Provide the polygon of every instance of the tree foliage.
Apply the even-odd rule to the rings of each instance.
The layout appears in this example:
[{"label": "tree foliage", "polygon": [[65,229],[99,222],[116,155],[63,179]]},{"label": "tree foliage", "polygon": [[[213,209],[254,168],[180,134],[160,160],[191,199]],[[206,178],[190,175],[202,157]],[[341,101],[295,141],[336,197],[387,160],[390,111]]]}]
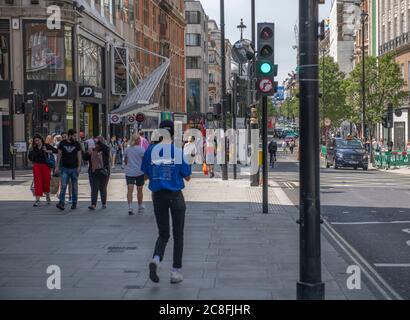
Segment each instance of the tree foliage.
[{"label": "tree foliage", "polygon": [[[394,59],[393,54],[387,54],[378,58],[369,56],[365,58],[365,97],[366,125],[371,128],[373,124],[380,123],[386,107],[388,103],[392,103],[394,107],[400,106],[408,95],[403,89],[406,84],[402,76],[399,64]],[[350,107],[351,110],[349,119],[356,123],[361,122],[362,108],[362,63],[358,63],[352,72],[347,82],[346,89],[347,97],[346,101]]]},{"label": "tree foliage", "polygon": [[323,124],[325,118],[329,118],[331,121],[333,126],[337,127],[345,120],[350,119],[350,110],[346,103],[346,85],[345,74],[339,70],[339,66],[330,56],[326,56],[320,59],[319,71],[320,91],[322,95],[320,99],[320,116],[321,124]]}]

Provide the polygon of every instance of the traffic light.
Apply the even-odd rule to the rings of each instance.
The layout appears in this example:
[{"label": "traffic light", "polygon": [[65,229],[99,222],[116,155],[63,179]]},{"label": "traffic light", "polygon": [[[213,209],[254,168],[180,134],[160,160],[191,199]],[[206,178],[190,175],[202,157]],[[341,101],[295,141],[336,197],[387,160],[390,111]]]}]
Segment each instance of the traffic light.
[{"label": "traffic light", "polygon": [[48,121],[50,120],[49,115],[49,108],[47,103],[43,103],[43,119],[44,121]]},{"label": "traffic light", "polygon": [[387,113],[387,126],[385,127],[389,128],[392,128],[393,126],[393,106],[392,104],[388,104]]},{"label": "traffic light", "polygon": [[275,65],[274,56],[274,44],[275,40],[274,31],[274,23],[258,23],[258,54],[256,64],[256,73],[258,88],[259,93],[263,96],[271,96],[275,93],[277,85],[274,80],[274,77],[277,76],[277,65]]}]

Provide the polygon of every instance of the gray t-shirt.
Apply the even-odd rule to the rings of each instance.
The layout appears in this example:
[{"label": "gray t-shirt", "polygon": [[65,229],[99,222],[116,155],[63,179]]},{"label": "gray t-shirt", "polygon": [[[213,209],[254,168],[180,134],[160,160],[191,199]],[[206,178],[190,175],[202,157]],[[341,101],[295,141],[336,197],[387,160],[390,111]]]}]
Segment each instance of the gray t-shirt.
[{"label": "gray t-shirt", "polygon": [[127,163],[125,166],[125,175],[131,177],[135,177],[140,176],[144,174],[142,170],[141,171],[141,166],[145,150],[143,147],[139,146],[133,146],[126,149],[124,154],[124,158],[127,158]]}]

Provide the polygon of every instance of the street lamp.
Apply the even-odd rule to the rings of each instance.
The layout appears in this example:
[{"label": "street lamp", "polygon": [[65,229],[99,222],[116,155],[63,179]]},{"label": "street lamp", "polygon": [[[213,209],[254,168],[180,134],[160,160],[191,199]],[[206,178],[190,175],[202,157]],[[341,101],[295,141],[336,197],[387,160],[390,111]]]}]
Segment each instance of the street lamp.
[{"label": "street lamp", "polygon": [[366,97],[365,96],[365,21],[368,17],[368,13],[363,11],[362,11],[361,15],[362,33],[361,54],[362,52],[362,137],[365,143],[367,139],[366,127],[365,108]]}]

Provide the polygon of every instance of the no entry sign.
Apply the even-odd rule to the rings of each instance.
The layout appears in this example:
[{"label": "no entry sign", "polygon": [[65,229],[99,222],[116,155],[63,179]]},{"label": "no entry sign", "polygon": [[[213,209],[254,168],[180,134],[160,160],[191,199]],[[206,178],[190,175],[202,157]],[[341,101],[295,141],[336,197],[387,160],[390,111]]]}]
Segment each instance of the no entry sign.
[{"label": "no entry sign", "polygon": [[136,121],[140,123],[144,121],[145,119],[145,117],[143,113],[138,113],[135,118],[136,118]]}]

